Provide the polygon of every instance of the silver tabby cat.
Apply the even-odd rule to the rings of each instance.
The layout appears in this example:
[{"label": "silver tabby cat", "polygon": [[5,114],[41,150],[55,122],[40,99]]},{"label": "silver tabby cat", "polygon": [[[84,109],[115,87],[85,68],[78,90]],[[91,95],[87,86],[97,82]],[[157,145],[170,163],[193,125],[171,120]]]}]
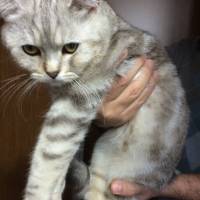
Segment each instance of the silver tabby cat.
[{"label": "silver tabby cat", "polygon": [[[114,77],[118,73],[126,73],[129,67],[133,65],[136,58],[141,55],[154,59],[156,64],[160,79],[151,97],[139,111],[133,120],[121,127],[108,130],[97,142],[94,150],[90,168],[90,180],[88,185],[85,189],[84,200],[100,200],[117,199],[109,191],[109,186],[113,179],[120,178],[136,182],[155,189],[160,189],[169,182],[179,160],[186,133],[188,117],[184,94],[175,67],[170,61],[161,45],[148,33],[130,26],[117,16],[107,3],[101,0],[0,0],[0,12],[6,23],[2,30],[2,39],[5,44],[21,67],[27,69],[30,73],[31,78],[48,84],[52,94],[52,105],[47,114],[34,150],[27,184],[24,197],[25,200],[60,200],[65,186],[65,177],[71,162],[86,134],[93,119],[95,119],[97,109],[103,97],[110,87]],[[118,72],[113,67],[118,58],[126,48],[130,57],[121,65]],[[130,101],[135,98],[130,95]]]}]

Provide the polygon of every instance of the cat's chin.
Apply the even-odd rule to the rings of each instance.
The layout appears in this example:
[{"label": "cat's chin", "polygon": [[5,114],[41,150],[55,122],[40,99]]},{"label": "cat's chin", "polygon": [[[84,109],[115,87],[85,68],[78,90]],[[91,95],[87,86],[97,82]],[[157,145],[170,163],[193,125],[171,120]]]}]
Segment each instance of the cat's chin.
[{"label": "cat's chin", "polygon": [[54,80],[51,80],[44,82],[50,86],[55,87],[62,87],[62,86],[67,84],[67,83],[60,81]]},{"label": "cat's chin", "polygon": [[47,80],[43,80],[41,81],[41,80],[37,82],[41,82],[48,85],[51,87],[61,87],[65,85],[71,85],[73,81],[74,80],[68,80],[62,81],[64,80],[49,79],[45,79]]}]

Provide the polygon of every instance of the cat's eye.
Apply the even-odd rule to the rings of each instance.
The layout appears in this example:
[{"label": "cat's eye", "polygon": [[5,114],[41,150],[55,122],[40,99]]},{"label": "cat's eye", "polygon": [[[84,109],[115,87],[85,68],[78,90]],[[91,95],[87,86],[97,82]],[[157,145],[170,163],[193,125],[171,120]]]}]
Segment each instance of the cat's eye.
[{"label": "cat's eye", "polygon": [[66,43],[63,47],[62,52],[64,54],[71,54],[75,53],[79,46],[79,43],[69,43],[67,45]]},{"label": "cat's eye", "polygon": [[23,51],[27,54],[31,56],[36,56],[41,55],[41,52],[39,48],[35,46],[31,45],[25,45],[23,46],[22,47]]}]

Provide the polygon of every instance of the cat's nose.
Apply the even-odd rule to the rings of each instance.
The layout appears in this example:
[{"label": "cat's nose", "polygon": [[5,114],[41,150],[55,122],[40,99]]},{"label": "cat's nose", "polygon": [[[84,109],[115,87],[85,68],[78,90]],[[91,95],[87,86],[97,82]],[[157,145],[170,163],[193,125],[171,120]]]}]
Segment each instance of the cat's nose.
[{"label": "cat's nose", "polygon": [[60,71],[54,71],[50,72],[46,71],[47,75],[53,79],[54,79],[58,76],[59,72]]}]

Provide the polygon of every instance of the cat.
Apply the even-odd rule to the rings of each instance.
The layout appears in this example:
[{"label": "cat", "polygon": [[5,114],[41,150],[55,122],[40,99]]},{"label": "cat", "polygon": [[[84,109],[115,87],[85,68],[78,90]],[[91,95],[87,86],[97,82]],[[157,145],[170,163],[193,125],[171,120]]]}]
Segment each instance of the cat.
[{"label": "cat", "polygon": [[[180,157],[186,134],[188,121],[188,111],[183,90],[174,65],[172,64],[165,51],[155,37],[144,31],[129,25],[119,17],[115,13],[105,0],[101,0],[0,0],[0,15],[6,22],[2,30],[2,40],[21,67],[29,71],[31,79],[48,84],[52,95],[52,104],[47,114],[34,150],[26,188],[23,200],[62,200],[62,193],[65,187],[65,176],[74,157],[84,139],[101,103],[104,96],[109,89],[116,74],[124,75],[135,62],[136,58],[142,55],[154,60],[159,76],[159,81],[152,95],[138,112],[134,119],[120,127],[110,129],[100,137],[95,146],[89,170],[90,178],[87,186],[82,194],[82,198],[86,200],[99,200],[118,199],[109,192],[109,186],[113,179],[124,179],[138,183],[157,190],[165,186],[171,179]],[[128,57],[117,70],[114,65],[120,56],[127,48]]]}]

